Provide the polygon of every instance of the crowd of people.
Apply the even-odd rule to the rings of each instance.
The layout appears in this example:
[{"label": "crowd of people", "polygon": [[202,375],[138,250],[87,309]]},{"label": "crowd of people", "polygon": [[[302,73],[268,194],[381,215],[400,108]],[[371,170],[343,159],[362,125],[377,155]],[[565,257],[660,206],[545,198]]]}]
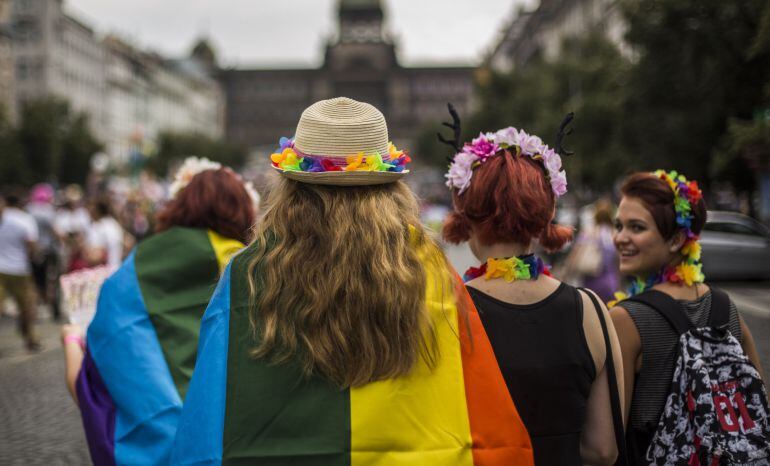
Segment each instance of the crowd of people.
[{"label": "crowd of people", "polygon": [[85,201],[82,190],[76,185],[67,186],[57,193],[50,184],[40,183],[27,192],[13,187],[3,190],[0,202],[1,221],[0,226],[0,279],[0,303],[6,302],[6,297],[13,301],[19,315],[20,328],[28,351],[38,351],[41,346],[35,327],[39,305],[46,305],[53,319],[59,320],[61,316],[58,281],[61,275],[101,265],[116,267],[120,265],[125,249],[129,248],[132,236],[126,232],[113,215],[113,201],[107,197],[95,196]]},{"label": "crowd of people", "polygon": [[[453,203],[441,230],[445,242],[467,243],[480,264],[459,276],[421,222],[418,200],[405,183],[411,157],[389,142],[385,118],[375,107],[343,97],[314,103],[302,113],[293,138],[282,138],[271,160],[274,175],[265,203],[233,170],[204,160],[191,160],[177,172],[170,199],[153,219],[153,234],[135,246],[101,288],[95,316],[87,328],[66,324],[62,330],[68,388],[79,407],[94,464],[264,464],[277,465],[384,464],[393,465],[770,464],[770,421],[762,370],[750,330],[727,295],[704,281],[698,237],[707,217],[699,185],[675,172],[635,173],[624,180],[617,212],[604,200],[593,205],[592,227],[583,229],[562,269],[552,272],[537,253],[559,251],[574,239],[572,229],[555,223],[557,199],[567,191],[562,132],[554,146],[511,126],[462,143],[459,115],[452,109],[454,140],[445,139],[454,154],[446,177]],[[44,227],[24,215],[16,198],[5,196],[0,241],[16,241],[17,249],[0,253],[0,279],[22,304],[33,281],[31,262]],[[123,254],[112,240],[120,228],[96,202],[85,219],[75,201],[56,215],[47,192],[34,194],[36,218],[52,218],[52,244],[64,242],[60,224],[87,228],[83,264],[109,263]],[[29,346],[35,342],[30,313],[22,322]],[[559,279],[561,274],[581,277],[581,288]],[[631,289],[621,294],[618,274],[629,277]]]}]

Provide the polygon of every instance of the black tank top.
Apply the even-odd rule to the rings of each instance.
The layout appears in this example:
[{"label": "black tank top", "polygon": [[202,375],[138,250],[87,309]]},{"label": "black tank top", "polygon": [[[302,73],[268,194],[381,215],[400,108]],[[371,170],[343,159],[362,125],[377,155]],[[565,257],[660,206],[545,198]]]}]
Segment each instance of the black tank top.
[{"label": "black tank top", "polygon": [[586,419],[586,408],[591,386],[596,376],[596,370],[584,335],[582,299],[575,288],[562,283],[556,291],[541,301],[528,305],[515,305],[501,301],[472,287],[468,288],[491,344],[511,396],[532,440],[536,466],[557,465],[561,466],[582,465],[580,446],[581,433]]}]

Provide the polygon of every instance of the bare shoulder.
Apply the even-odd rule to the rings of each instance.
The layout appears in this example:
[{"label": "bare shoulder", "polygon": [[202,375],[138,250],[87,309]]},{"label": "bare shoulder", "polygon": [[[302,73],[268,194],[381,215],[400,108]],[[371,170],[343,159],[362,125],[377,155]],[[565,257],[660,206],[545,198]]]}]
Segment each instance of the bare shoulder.
[{"label": "bare shoulder", "polygon": [[583,312],[583,329],[588,347],[595,365],[597,372],[603,367],[606,356],[606,348],[604,338],[604,334],[597,310],[588,293],[593,294],[599,306],[599,310],[602,314],[607,327],[611,325],[610,318],[604,305],[599,297],[589,290],[581,290],[580,295],[582,300]]},{"label": "bare shoulder", "polygon": [[627,310],[620,306],[615,306],[608,311],[611,318],[620,341],[621,347],[624,353],[637,354],[641,351],[641,338],[635,323]]}]

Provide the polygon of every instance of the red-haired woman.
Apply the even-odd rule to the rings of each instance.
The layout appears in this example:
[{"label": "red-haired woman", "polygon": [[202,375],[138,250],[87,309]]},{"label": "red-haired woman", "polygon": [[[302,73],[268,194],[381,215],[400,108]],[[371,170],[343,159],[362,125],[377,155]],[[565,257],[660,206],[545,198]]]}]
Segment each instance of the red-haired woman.
[{"label": "red-haired woman", "polygon": [[613,391],[615,402],[615,421],[621,431],[619,389],[610,384],[622,384],[622,370],[618,343],[606,310],[591,292],[580,291],[550,276],[539,257],[532,253],[536,242],[549,251],[559,250],[572,236],[571,230],[553,223],[556,198],[566,192],[566,178],[559,155],[536,137],[511,127],[483,135],[464,146],[454,158],[447,177],[449,187],[453,189],[454,209],[444,226],[444,238],[453,243],[467,241],[473,253],[483,264],[466,272],[466,285],[488,334],[511,396],[531,437],[536,465],[613,464],[617,455],[616,439],[611,401]]},{"label": "red-haired woman", "polygon": [[105,281],[100,291],[95,315],[88,328],[86,345],[79,327],[67,324],[61,331],[65,352],[67,386],[80,408],[91,455],[95,464],[167,464],[178,419],[195,363],[200,321],[219,276],[231,257],[250,240],[258,199],[256,193],[231,170],[204,159],[191,158],[181,167],[171,188],[173,199],[158,213],[155,235],[140,243],[112,276]]},{"label": "red-haired woman", "polygon": [[[715,301],[722,305],[730,333],[739,340],[744,352],[761,372],[759,360],[752,336],[732,302],[727,296],[703,283],[698,237],[706,221],[706,206],[697,183],[677,173],[660,171],[653,173],[636,173],[625,179],[621,187],[622,197],[615,222],[614,242],[620,259],[620,272],[632,278],[631,298],[617,303],[610,311],[621,343],[625,380],[625,409],[627,414],[629,458],[632,464],[649,464],[655,461],[645,456],[661,418],[672,384],[677,356],[679,335],[661,313],[665,311],[639,301],[643,295],[657,294],[657,301],[674,299],[694,327],[710,326]],[[617,293],[617,298],[628,298],[624,293]],[[699,464],[696,458],[689,464]]]}]

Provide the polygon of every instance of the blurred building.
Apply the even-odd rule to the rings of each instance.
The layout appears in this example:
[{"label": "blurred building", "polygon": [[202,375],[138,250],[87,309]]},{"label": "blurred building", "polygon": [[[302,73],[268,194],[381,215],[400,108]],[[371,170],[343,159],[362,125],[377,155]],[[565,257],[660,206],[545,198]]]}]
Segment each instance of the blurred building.
[{"label": "blurred building", "polygon": [[19,105],[28,100],[53,94],[68,99],[72,109],[89,114],[92,130],[99,139],[103,139],[106,133],[105,109],[106,85],[104,68],[105,52],[100,41],[89,27],[63,11],[62,0],[13,0],[12,14],[15,66],[16,100]]},{"label": "blurred building", "polygon": [[15,120],[16,116],[14,66],[11,15],[11,0],[0,0],[0,107],[0,111],[4,111],[11,121]]},{"label": "blurred building", "polygon": [[208,73],[207,69],[197,62],[194,57],[178,60],[168,60],[158,55],[140,50],[114,36],[107,36],[103,42],[106,52],[106,77],[108,89],[106,102],[108,129],[105,141],[108,152],[117,163],[131,162],[152,153],[158,136],[162,132],[194,132],[217,138],[223,136],[224,110],[224,95],[219,85]]},{"label": "blurred building", "polygon": [[327,45],[321,68],[305,69],[223,69],[219,75],[226,93],[226,132],[229,139],[252,148],[273,150],[280,136],[292,136],[302,111],[315,101],[336,96],[344,96],[374,104],[387,118],[391,137],[397,145],[408,147],[424,125],[437,123],[447,119],[446,103],[451,101],[462,115],[470,113],[475,68],[466,66],[424,67],[403,67],[398,62],[395,44],[383,28],[384,14],[380,0],[340,0],[338,4],[338,33]]},{"label": "blurred building", "polygon": [[214,137],[222,136],[224,125],[224,95],[218,82],[210,76],[210,69],[193,56],[179,60],[173,60],[137,49],[115,37],[99,38],[89,26],[66,13],[63,0],[13,0],[11,15],[15,69],[15,91],[17,106],[28,100],[49,96],[57,96],[68,100],[73,111],[86,113],[95,136],[105,144],[107,153],[115,163],[124,163],[150,152],[161,130],[198,132]]},{"label": "blurred building", "polygon": [[564,40],[592,32],[600,32],[618,47],[622,53],[629,54],[630,50],[623,39],[626,29],[626,25],[621,13],[619,0],[542,0],[535,11],[518,10],[508,24],[503,30],[499,40],[486,60],[487,65],[496,71],[504,72],[525,65],[535,58],[543,58],[551,61],[559,56]]}]

